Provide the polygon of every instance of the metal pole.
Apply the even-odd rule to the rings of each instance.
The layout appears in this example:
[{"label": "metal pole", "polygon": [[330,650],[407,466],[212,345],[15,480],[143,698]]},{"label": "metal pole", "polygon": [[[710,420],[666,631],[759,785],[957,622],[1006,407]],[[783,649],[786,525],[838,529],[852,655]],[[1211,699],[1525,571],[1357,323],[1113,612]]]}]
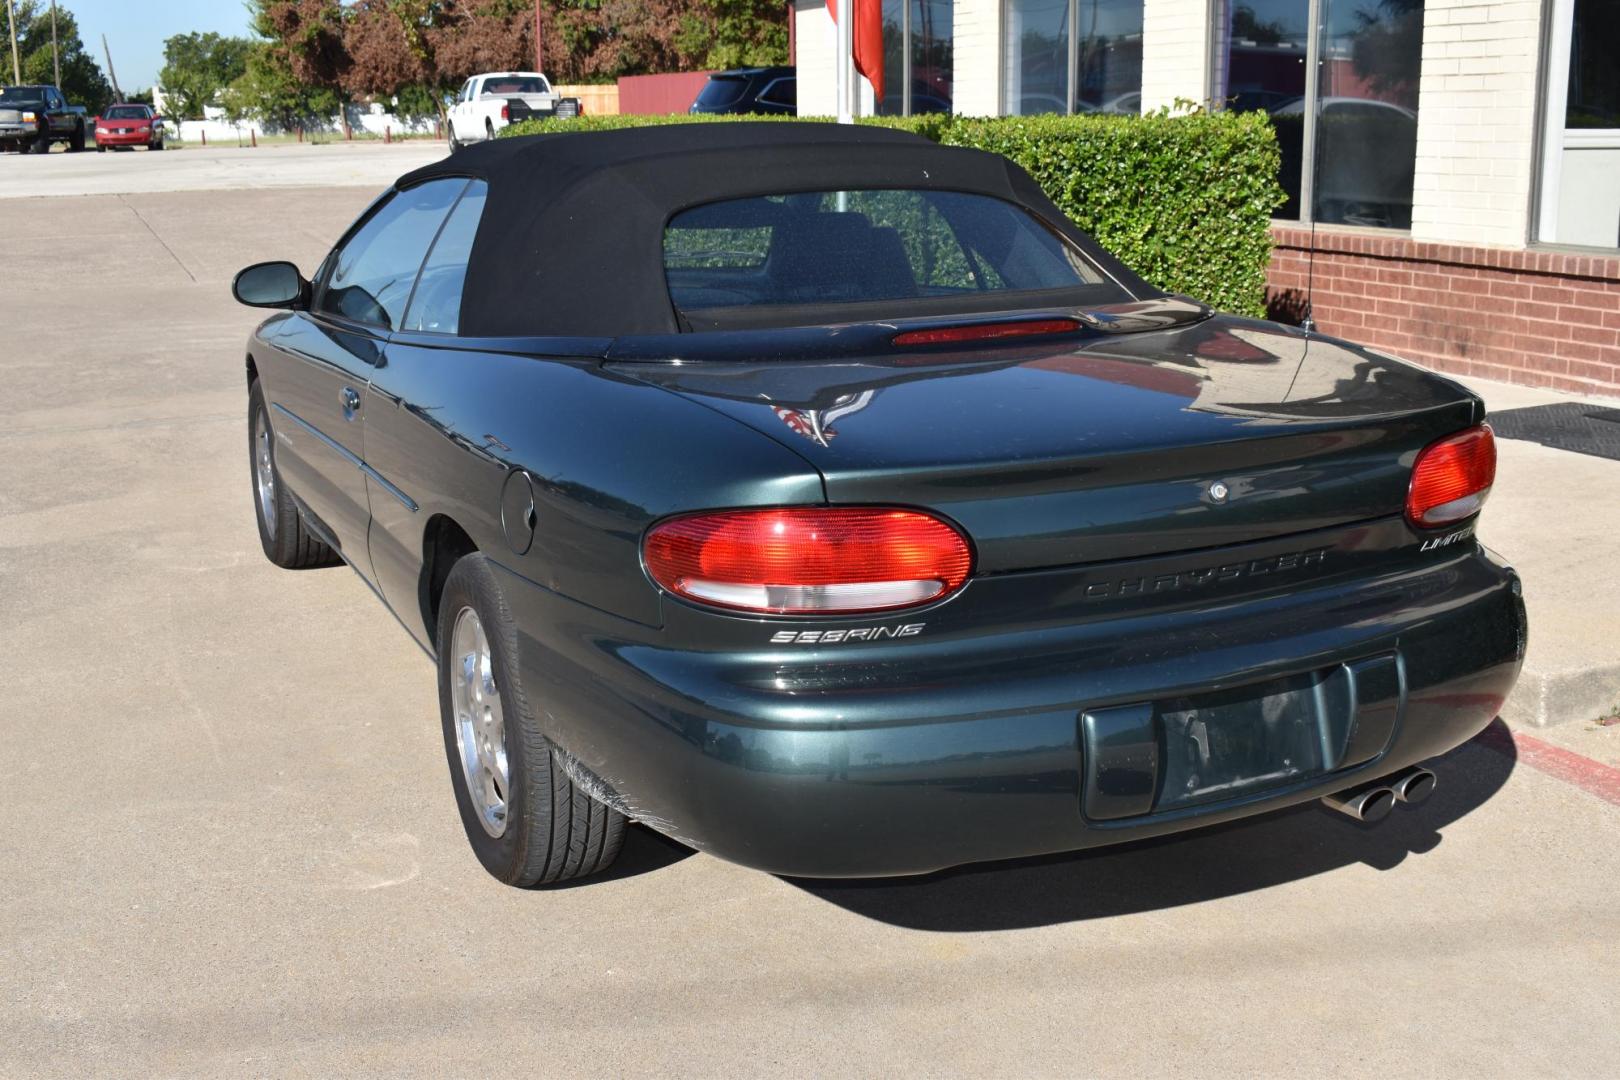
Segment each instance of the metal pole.
[{"label": "metal pole", "polygon": [[837,32],[838,102],[837,121],[844,124],[853,123],[855,94],[853,56],[854,0],[841,0],[836,23]]},{"label": "metal pole", "polygon": [[[913,111],[912,92],[913,74],[912,35],[912,8],[913,0],[906,0],[903,10],[902,21],[902,56],[901,73],[902,115],[911,116]],[[929,0],[924,0],[925,6]]]},{"label": "metal pole", "polygon": [[1078,17],[1078,0],[1069,0],[1065,16],[1068,32],[1068,46],[1066,58],[1066,78],[1067,82],[1066,101],[1066,113],[1072,116],[1076,111],[1078,99],[1079,58]]},{"label": "metal pole", "polygon": [[1317,166],[1317,129],[1319,125],[1319,76],[1321,60],[1320,49],[1322,32],[1320,3],[1310,3],[1308,17],[1302,146],[1302,176],[1300,182],[1300,221],[1315,222],[1315,194]]},{"label": "metal pole", "polygon": [[10,32],[11,49],[13,64],[14,82],[20,84],[21,80],[20,73],[20,64],[16,34],[16,21],[14,0],[8,0],[8,21]]},{"label": "metal pole", "polygon": [[54,83],[60,89],[61,83],[59,53],[57,33],[56,5],[55,0],[51,2],[51,19]]}]

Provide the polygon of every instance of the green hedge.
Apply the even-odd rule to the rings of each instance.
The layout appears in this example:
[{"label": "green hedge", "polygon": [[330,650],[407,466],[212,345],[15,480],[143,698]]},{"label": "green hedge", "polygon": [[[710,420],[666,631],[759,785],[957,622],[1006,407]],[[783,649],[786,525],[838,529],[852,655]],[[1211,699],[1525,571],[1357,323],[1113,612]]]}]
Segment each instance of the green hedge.
[{"label": "green hedge", "polygon": [[[936,114],[907,118],[873,118],[861,122],[911,130],[943,144],[977,148],[1003,154],[1024,167],[1061,208],[1078,225],[1148,281],[1165,290],[1194,296],[1227,311],[1264,316],[1264,277],[1271,250],[1270,214],[1286,200],[1277,180],[1280,155],[1274,131],[1263,114],[1218,112],[1178,116],[1052,116],[976,118]],[[506,129],[502,135],[608,129],[655,124],[722,121],[735,118],[707,116],[614,116],[522,122]]]}]

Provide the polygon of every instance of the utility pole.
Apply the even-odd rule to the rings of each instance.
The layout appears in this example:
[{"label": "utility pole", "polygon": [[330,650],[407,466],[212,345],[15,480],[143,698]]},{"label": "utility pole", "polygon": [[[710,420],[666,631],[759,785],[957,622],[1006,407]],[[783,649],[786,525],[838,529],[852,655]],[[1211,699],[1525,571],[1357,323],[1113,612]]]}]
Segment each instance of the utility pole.
[{"label": "utility pole", "polygon": [[56,2],[52,0],[51,5],[51,20],[54,84],[60,89],[61,81],[59,53],[57,33]]},{"label": "utility pole", "polygon": [[542,74],[546,71],[546,38],[539,36],[539,0],[535,0],[535,70]]},{"label": "utility pole", "polygon": [[121,103],[124,99],[118,86],[110,55],[110,50],[105,33],[101,34],[104,51],[104,55],[107,61],[108,76],[114,91],[115,101]]},{"label": "utility pole", "polygon": [[13,64],[14,82],[20,84],[21,80],[20,73],[20,64],[16,34],[16,20],[14,0],[8,0],[8,20]]}]

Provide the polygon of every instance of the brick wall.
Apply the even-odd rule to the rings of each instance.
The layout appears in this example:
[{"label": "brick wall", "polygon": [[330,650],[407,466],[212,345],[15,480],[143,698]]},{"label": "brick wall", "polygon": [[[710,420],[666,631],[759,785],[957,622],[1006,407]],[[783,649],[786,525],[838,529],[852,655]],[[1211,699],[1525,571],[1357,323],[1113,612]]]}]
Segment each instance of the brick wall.
[{"label": "brick wall", "polygon": [[[1407,237],[1318,228],[1315,239],[1313,316],[1319,329],[1448,372],[1589,394],[1620,396],[1620,257],[1421,242]],[[1311,239],[1309,228],[1278,225],[1272,229],[1276,245],[1268,275],[1268,301],[1274,318],[1296,323],[1304,312]]]}]

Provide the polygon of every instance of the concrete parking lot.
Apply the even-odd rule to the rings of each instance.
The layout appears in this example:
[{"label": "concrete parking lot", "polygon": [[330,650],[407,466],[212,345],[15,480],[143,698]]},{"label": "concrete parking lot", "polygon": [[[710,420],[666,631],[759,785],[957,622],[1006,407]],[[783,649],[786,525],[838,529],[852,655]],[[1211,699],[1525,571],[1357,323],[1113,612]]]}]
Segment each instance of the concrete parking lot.
[{"label": "concrete parking lot", "polygon": [[[423,148],[317,148],[322,165],[362,176],[344,187],[278,184],[279,150],[243,153],[245,166],[197,155],[199,171],[233,170],[238,186],[186,172],[191,154],[156,155],[179,179],[45,198],[17,173],[58,159],[0,159],[6,285],[0,309],[0,753],[0,1076],[606,1074],[1307,1075],[1613,1076],[1620,1066],[1620,788],[1603,768],[1613,740],[1563,749],[1501,725],[1440,761],[1436,797],[1369,829],[1314,806],[1150,844],[888,882],[793,882],[734,867],[636,829],[611,877],[556,891],[511,891],[483,873],[460,834],[441,745],[432,667],[358,579],[343,568],[292,574],[265,563],[254,531],[246,455],[243,343],[256,315],[230,301],[229,275],[258,258],[291,257],[307,269],[388,178],[421,162]],[[76,173],[59,190],[97,190]]]}]

